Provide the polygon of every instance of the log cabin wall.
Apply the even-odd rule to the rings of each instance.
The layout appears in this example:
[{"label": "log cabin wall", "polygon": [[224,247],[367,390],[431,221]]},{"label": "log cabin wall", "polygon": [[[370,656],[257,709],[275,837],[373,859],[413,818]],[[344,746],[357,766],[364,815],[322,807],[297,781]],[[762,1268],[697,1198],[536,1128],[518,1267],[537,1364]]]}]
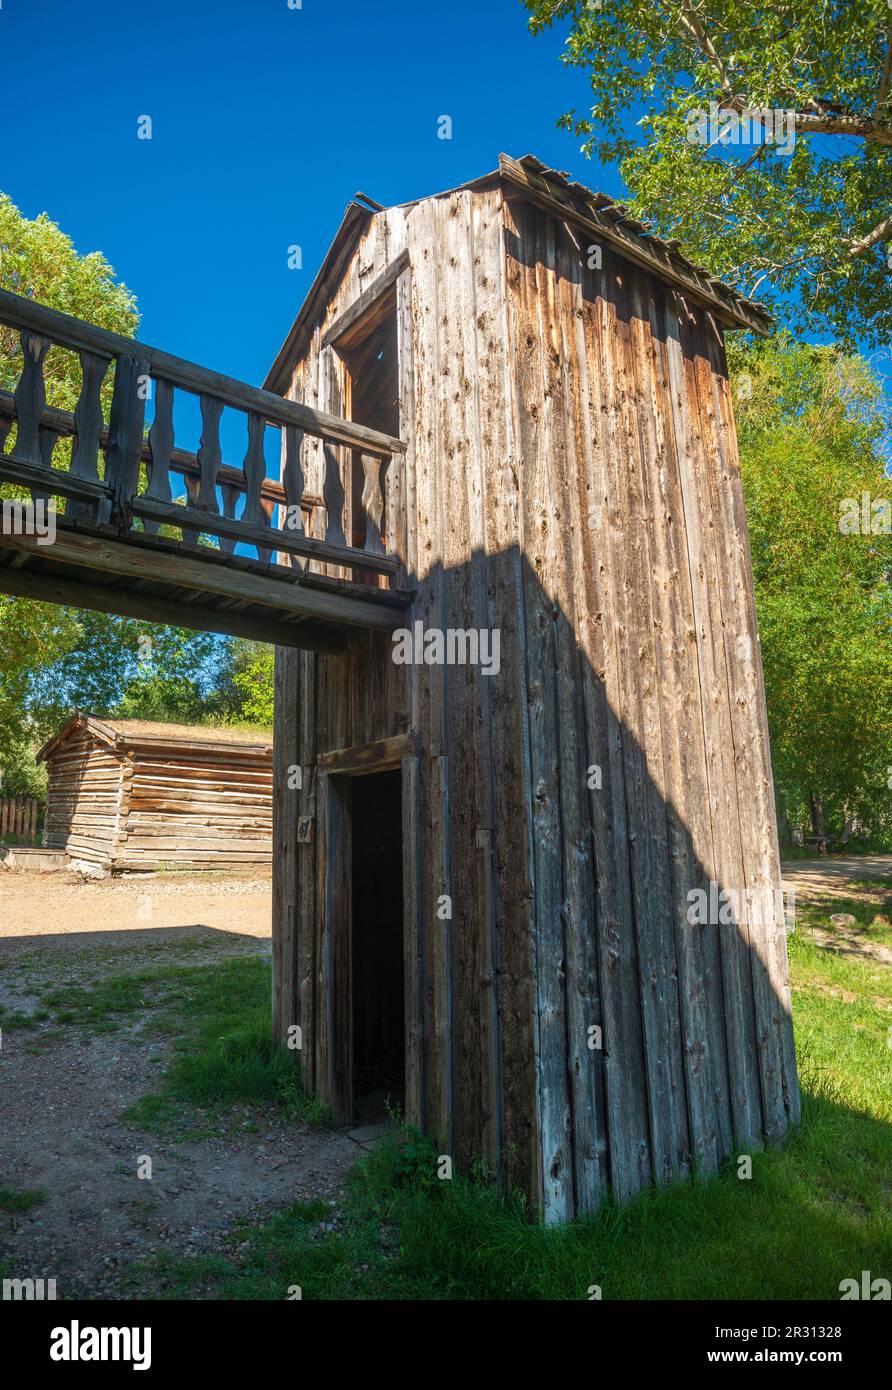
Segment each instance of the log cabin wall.
[{"label": "log cabin wall", "polygon": [[47,787],[43,845],[48,848],[64,850],[72,857],[106,866],[115,855],[123,782],[123,764],[121,758],[86,727],[77,727],[47,758]]},{"label": "log cabin wall", "polygon": [[[498,1177],[525,1189],[551,1222],[594,1209],[609,1187],[623,1199],[647,1184],[714,1170],[735,1148],[781,1137],[799,1117],[783,918],[695,927],[687,918],[691,890],[734,890],[745,904],[780,878],[751,569],[722,334],[712,315],[605,245],[594,269],[587,238],[496,179],[372,216],[294,364],[288,394],[323,409],[340,409],[349,384],[327,329],[406,251],[409,263],[396,280],[401,434],[408,444],[400,512],[388,524],[404,528],[404,565],[418,589],[408,626],[499,630],[500,672],[487,677],[479,666],[394,665],[389,636],[361,638],[339,656],[277,651],[274,926],[275,1032],[301,1025],[304,1083],[348,1119],[349,969],[333,950],[332,921],[350,892],[335,851],[344,850],[332,771],[367,758],[403,768],[407,1114],[464,1164],[481,1154]],[[315,492],[337,461],[318,452]],[[452,918],[437,915],[445,894]]]},{"label": "log cabin wall", "polygon": [[95,720],[81,716],[72,721],[39,755],[48,763],[48,779],[45,846],[64,850],[73,858],[88,859],[114,871],[146,871],[166,867],[201,869],[270,865],[272,856],[272,746],[240,737],[235,731],[200,730],[134,721]]}]

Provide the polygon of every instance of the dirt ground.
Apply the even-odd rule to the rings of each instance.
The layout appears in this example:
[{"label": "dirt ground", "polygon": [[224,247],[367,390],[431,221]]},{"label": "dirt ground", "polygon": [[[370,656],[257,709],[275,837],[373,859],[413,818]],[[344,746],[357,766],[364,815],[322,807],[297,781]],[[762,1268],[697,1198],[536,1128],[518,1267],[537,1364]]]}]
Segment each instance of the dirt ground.
[{"label": "dirt ground", "polygon": [[56,937],[111,932],[108,945],[131,940],[133,930],[174,929],[174,935],[189,926],[200,926],[244,937],[271,938],[271,897],[270,876],[256,873],[190,875],[178,873],[135,875],[83,883],[74,872],[0,871],[0,941],[6,950],[40,939],[42,943],[62,947],[65,943]]},{"label": "dirt ground", "polygon": [[[238,1220],[253,1224],[298,1200],[328,1200],[336,1224],[346,1176],[362,1152],[344,1131],[315,1131],[263,1106],[240,1107],[193,1138],[160,1136],[126,1123],[121,1116],[135,1100],[158,1091],[172,1044],[152,1027],[152,1012],[136,1010],[113,1033],[95,1034],[42,1022],[34,1029],[3,1028],[0,1050],[0,1189],[45,1191],[45,1200],[26,1212],[0,1211],[0,1265],[8,1276],[56,1279],[58,1297],[118,1298],[156,1295],[158,1284],[134,1268],[154,1255],[239,1254],[225,1239]],[[270,881],[256,873],[189,876],[166,874],[82,883],[73,873],[0,872],[0,1002],[8,1011],[35,1012],[40,991],[62,979],[88,984],[104,976],[164,965],[194,965],[270,953]],[[797,894],[858,897],[853,880],[892,878],[891,855],[859,858],[786,862],[783,879],[796,885]],[[151,1182],[137,1178],[137,1163],[146,1154],[153,1162]],[[827,946],[845,950],[845,942],[828,933]]]},{"label": "dirt ground", "polygon": [[798,892],[809,894],[826,893],[857,897],[858,893],[852,886],[853,882],[887,879],[892,880],[892,854],[879,855],[849,856],[824,856],[813,859],[791,860],[782,862],[782,874],[784,882],[794,884]]},{"label": "dirt ground", "polygon": [[[89,1035],[76,1028],[3,1029],[0,1051],[0,1189],[45,1191],[46,1199],[26,1212],[0,1211],[0,1263],[9,1277],[56,1278],[58,1297],[117,1298],[138,1296],[141,1282],[132,1265],[162,1252],[172,1256],[234,1252],[222,1239],[240,1218],[254,1223],[298,1200],[329,1200],[335,1221],[345,1178],[362,1151],[342,1132],[314,1130],[288,1119],[271,1106],[250,1106],[250,1121],[240,1107],[195,1140],[143,1131],[122,1121],[123,1111],[142,1095],[157,1093],[171,1043],[152,1029],[150,1015],[136,1011],[113,1033]],[[72,874],[5,872],[0,879],[0,1002],[8,1011],[33,1012],[39,991],[63,978],[89,985],[101,974],[270,954],[270,882],[256,875],[199,877],[165,875],[80,884]],[[138,1160],[147,1154],[152,1160],[152,1181],[137,1178]]]}]

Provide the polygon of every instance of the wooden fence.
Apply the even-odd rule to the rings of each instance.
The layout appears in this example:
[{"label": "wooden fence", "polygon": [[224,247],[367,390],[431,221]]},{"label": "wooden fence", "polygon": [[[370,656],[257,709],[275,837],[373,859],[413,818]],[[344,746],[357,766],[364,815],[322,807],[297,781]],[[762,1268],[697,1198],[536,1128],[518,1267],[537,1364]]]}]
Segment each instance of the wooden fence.
[{"label": "wooden fence", "polygon": [[35,846],[39,841],[38,822],[40,818],[40,808],[37,799],[33,797],[16,796],[0,798],[0,841],[10,840],[13,844]]}]

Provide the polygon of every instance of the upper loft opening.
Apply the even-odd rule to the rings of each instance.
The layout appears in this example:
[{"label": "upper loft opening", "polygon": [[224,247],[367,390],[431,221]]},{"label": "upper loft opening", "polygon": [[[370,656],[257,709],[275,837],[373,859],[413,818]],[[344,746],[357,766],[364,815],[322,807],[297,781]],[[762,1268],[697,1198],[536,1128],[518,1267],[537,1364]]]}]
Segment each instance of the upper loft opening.
[{"label": "upper loft opening", "polygon": [[[390,283],[364,305],[357,316],[349,309],[341,321],[332,326],[325,338],[343,364],[343,406],[345,417],[352,422],[377,430],[398,433],[400,425],[399,362],[396,284]],[[380,534],[380,544],[386,544],[386,517],[374,502],[378,481],[378,463],[354,449],[350,454],[348,491],[349,495],[350,545],[367,548],[369,525]],[[373,539],[378,545],[378,533]]]},{"label": "upper loft opening", "polygon": [[346,417],[352,421],[386,433],[398,435],[400,422],[396,292],[394,288],[385,295],[370,321],[359,325],[361,335],[350,334],[349,344],[340,339],[335,345],[344,362],[346,370]]}]

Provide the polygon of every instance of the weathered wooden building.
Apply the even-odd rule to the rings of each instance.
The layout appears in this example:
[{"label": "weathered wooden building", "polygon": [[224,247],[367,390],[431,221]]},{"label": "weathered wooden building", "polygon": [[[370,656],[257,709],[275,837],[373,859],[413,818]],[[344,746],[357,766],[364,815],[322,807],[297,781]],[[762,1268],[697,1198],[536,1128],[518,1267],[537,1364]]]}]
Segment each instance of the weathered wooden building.
[{"label": "weathered wooden building", "polygon": [[[277,644],[274,798],[274,1028],[283,1040],[300,1027],[304,1082],[346,1120],[370,1094],[389,1094],[460,1163],[481,1154],[500,1177],[525,1188],[551,1221],[591,1210],[609,1188],[625,1198],[650,1182],[667,1183],[786,1133],[799,1114],[776,829],[751,567],[724,344],[726,330],[767,331],[766,315],[633,222],[623,209],[531,159],[502,158],[496,171],[463,187],[387,210],[357,195],[262,390],[0,290],[0,313],[15,392],[0,392],[0,478],[41,499],[64,497],[52,538],[19,521],[0,530],[0,592],[259,638]],[[80,355],[83,389],[73,414],[47,405],[45,360],[58,350]],[[199,397],[202,436],[196,453],[173,440],[181,395]],[[222,412],[242,415],[247,448],[241,468],[222,463]],[[185,808],[153,750],[150,804]],[[111,826],[119,775],[106,760],[99,822]],[[124,863],[153,836],[129,811]],[[270,477],[269,434],[277,433],[282,477]],[[199,822],[226,800],[203,793]],[[78,841],[109,847],[84,820]],[[145,376],[153,381],[151,430],[146,421]],[[107,422],[102,384],[114,367]]]},{"label": "weathered wooden building", "polygon": [[43,846],[65,850],[72,858],[91,861],[111,870],[148,871],[165,866],[203,869],[270,864],[272,849],[272,743],[237,729],[198,728],[145,721],[102,719],[78,712],[39,752],[38,759],[47,763],[48,782]]},{"label": "weathered wooden building", "polygon": [[726,329],[766,330],[764,314],[631,221],[620,208],[537,163],[502,158],[497,172],[458,189],[387,210],[353,204],[265,384],[267,389],[403,439],[407,452],[382,491],[377,458],[320,447],[304,461],[311,492],[342,495],[347,541],[398,554],[414,598],[403,620],[416,645],[408,663],[406,637],[368,631],[339,654],[278,650],[274,926],[277,1033],[300,1024],[305,1082],[346,1120],[364,1091],[384,1087],[404,1100],[406,1114],[461,1160],[483,1154],[495,1173],[526,1188],[550,1221],[593,1209],[609,1186],[623,1198],[647,1184],[715,1170],[734,1150],[781,1138],[799,1114],[778,851],[751,566],[724,346]]}]

